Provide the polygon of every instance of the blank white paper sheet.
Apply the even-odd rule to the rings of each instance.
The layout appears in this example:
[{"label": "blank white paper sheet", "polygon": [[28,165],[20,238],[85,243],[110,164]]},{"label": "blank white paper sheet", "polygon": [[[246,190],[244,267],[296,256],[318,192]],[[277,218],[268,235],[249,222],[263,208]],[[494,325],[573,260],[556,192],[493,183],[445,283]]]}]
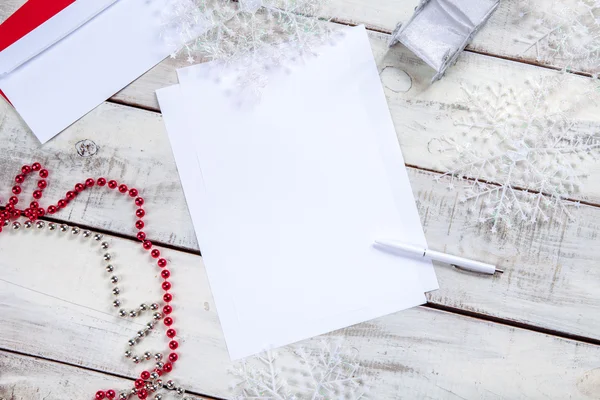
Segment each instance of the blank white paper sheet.
[{"label": "blank white paper sheet", "polygon": [[159,100],[231,358],[238,359],[422,304],[426,301],[424,292],[438,288],[431,262],[400,257],[377,250],[371,245],[376,238],[387,237],[427,246],[376,66],[364,26],[349,29],[331,45],[323,46],[317,56],[295,66],[287,73],[274,72],[256,103],[245,104],[228,85],[233,82],[227,68],[209,63],[179,71],[180,84],[157,92]]}]

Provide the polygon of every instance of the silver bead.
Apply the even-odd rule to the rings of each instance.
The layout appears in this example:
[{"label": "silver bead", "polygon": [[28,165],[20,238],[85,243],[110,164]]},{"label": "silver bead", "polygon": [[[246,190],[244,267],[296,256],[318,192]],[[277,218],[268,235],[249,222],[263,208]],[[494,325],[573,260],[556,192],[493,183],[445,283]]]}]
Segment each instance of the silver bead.
[{"label": "silver bead", "polygon": [[139,308],[141,312],[142,311],[146,311],[148,308],[146,304],[141,304]]},{"label": "silver bead", "polygon": [[148,322],[146,325],[147,328],[149,329],[153,329],[155,325],[154,324],[153,322]]},{"label": "silver bead", "polygon": [[163,396],[162,398],[162,394],[157,394],[154,396],[154,400],[162,400]]},{"label": "silver bead", "polygon": [[164,367],[164,363],[159,361],[159,362],[156,363],[156,368],[158,369],[162,369]]},{"label": "silver bead", "polygon": [[113,294],[115,295],[119,295],[120,293],[120,289],[117,287],[115,287],[112,291]]},{"label": "silver bead", "polygon": [[124,354],[126,358],[131,358],[132,354],[133,353],[129,350],[126,350]]},{"label": "silver bead", "polygon": [[117,299],[118,300],[114,300],[113,303],[113,307],[117,308],[121,305],[121,301]]},{"label": "silver bead", "polygon": [[159,309],[159,305],[156,303],[152,303],[150,307],[152,311],[153,310],[157,310]]},{"label": "silver bead", "polygon": [[146,337],[145,336],[145,332],[143,331],[138,331],[137,333],[137,337],[140,338]]},{"label": "silver bead", "polygon": [[19,230],[21,228],[21,224],[18,222],[13,222],[12,227],[13,230]]},{"label": "silver bead", "polygon": [[127,313],[124,309],[120,309],[122,310],[119,310],[119,316],[124,317],[128,314]]},{"label": "silver bead", "polygon": [[119,396],[119,400],[127,400],[128,396],[128,394],[122,393]]},{"label": "silver bead", "polygon": [[128,339],[128,345],[131,346],[135,346],[137,342],[138,341],[134,339],[130,339],[129,341]]},{"label": "silver bead", "polygon": [[80,233],[80,229],[78,227],[74,227],[71,229],[71,233],[74,235],[78,235]]},{"label": "silver bead", "polygon": [[162,360],[163,356],[161,353],[156,353],[154,356],[155,360],[159,361]]},{"label": "silver bead", "polygon": [[59,228],[61,232],[66,232],[68,229],[68,225],[64,224],[61,224]]},{"label": "silver bead", "polygon": [[179,387],[176,389],[176,393],[181,396],[182,395],[186,392],[185,391],[183,388]]},{"label": "silver bead", "polygon": [[150,382],[146,382],[145,388],[149,391],[151,391],[153,386],[154,385]]},{"label": "silver bead", "polygon": [[135,395],[139,392],[138,391],[136,388],[132,388],[130,391],[130,394]]},{"label": "silver bead", "polygon": [[87,238],[91,236],[91,232],[87,230],[85,230],[82,232],[82,236],[85,238]]},{"label": "silver bead", "polygon": [[167,381],[167,382],[165,386],[167,389],[171,390],[175,388],[175,383],[171,380]]},{"label": "silver bead", "polygon": [[150,360],[152,358],[152,354],[151,353],[147,351],[147,352],[144,353],[144,357],[146,360]]},{"label": "silver bead", "polygon": [[109,253],[105,253],[107,254],[104,254],[103,258],[105,261],[109,261],[111,259],[111,255]]},{"label": "silver bead", "polygon": [[138,356],[134,356],[132,359],[132,360],[135,364],[139,364],[141,361],[139,357]]},{"label": "silver bead", "polygon": [[116,284],[118,281],[118,277],[116,276],[112,276],[110,279],[113,284]]},{"label": "silver bead", "polygon": [[33,225],[33,223],[32,222],[28,220],[23,223],[24,228],[30,229]]},{"label": "silver bead", "polygon": [[94,236],[94,240],[99,241],[103,238],[103,235],[101,234],[95,234]]},{"label": "silver bead", "polygon": [[3,226],[8,226],[9,225],[9,221],[7,220],[5,220],[3,224]]},{"label": "silver bead", "polygon": [[50,231],[54,231],[56,228],[56,224],[54,223],[49,223],[48,227]]},{"label": "silver bead", "polygon": [[162,319],[163,315],[162,317],[162,314],[157,312],[158,313],[154,313],[153,316],[153,317],[155,320],[159,320]]},{"label": "silver bead", "polygon": [[157,379],[155,382],[156,385],[159,389],[163,387],[163,381],[161,379]]},{"label": "silver bead", "polygon": [[158,373],[154,372],[153,371],[150,375],[151,379],[154,380],[158,379],[159,376]]},{"label": "silver bead", "polygon": [[137,317],[137,312],[135,310],[131,310],[129,313],[129,315],[132,319],[133,318]]},{"label": "silver bead", "polygon": [[101,248],[105,250],[109,248],[109,244],[106,242],[102,242],[101,244]]},{"label": "silver bead", "polygon": [[110,264],[107,266],[106,267],[106,271],[110,273],[112,273],[114,270],[114,266]]},{"label": "silver bead", "polygon": [[43,221],[39,221],[36,223],[36,227],[39,229],[43,229],[45,226],[45,222]]}]

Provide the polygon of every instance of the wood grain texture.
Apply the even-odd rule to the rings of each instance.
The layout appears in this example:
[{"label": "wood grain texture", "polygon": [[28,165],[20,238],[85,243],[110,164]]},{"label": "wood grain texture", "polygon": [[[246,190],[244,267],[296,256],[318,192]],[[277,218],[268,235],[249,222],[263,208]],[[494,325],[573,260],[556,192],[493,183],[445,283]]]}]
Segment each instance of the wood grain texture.
[{"label": "wood grain texture", "polygon": [[[94,393],[101,388],[122,388],[133,387],[133,381],[104,374],[38,358],[15,354],[0,350],[0,400],[37,400],[92,399]],[[203,397],[188,395],[191,400],[203,400]]]},{"label": "wood grain texture", "polygon": [[[435,182],[436,174],[409,168],[412,185],[429,244],[433,248],[501,265],[508,271],[501,279],[470,277],[442,268],[439,272],[443,289],[432,294],[430,300],[436,303],[593,338],[599,338],[600,326],[600,296],[596,289],[600,281],[600,273],[594,264],[597,254],[596,242],[600,223],[600,213],[597,207],[585,206],[573,210],[575,222],[558,227],[554,221],[544,225],[520,225],[492,235],[488,226],[478,226],[474,222],[482,210],[469,214],[467,205],[459,202],[463,190],[448,191],[444,183]],[[58,200],[76,182],[91,176],[112,177],[139,188],[146,199],[148,234],[155,241],[194,250],[198,248],[163,124],[158,114],[123,106],[106,103],[43,147],[36,150],[34,140],[30,135],[24,135],[18,118],[12,110],[6,109],[0,136],[4,156],[0,161],[0,186],[6,199],[14,175],[23,163],[39,160],[49,165],[52,172],[50,183],[42,203]],[[56,214],[56,218],[131,236],[135,235],[133,205],[128,197],[96,189],[83,194],[66,210]],[[78,155],[76,143],[92,136],[99,150],[94,156],[82,157]],[[419,154],[415,151],[408,153],[402,137],[405,154]],[[412,135],[416,141],[423,142],[419,135]]]},{"label": "wood grain texture", "polygon": [[[581,399],[597,399],[600,368],[600,347],[558,338],[525,330],[426,308],[416,308],[332,333],[329,338],[343,338],[345,345],[354,350],[364,369],[360,376],[373,387],[369,395],[373,399],[424,398],[543,398],[562,399],[570,397]],[[45,235],[40,232],[20,233],[7,235],[0,244],[3,256],[0,262],[0,307],[4,319],[0,344],[0,348],[133,378],[140,369],[122,356],[127,341],[146,320],[121,319],[112,315],[110,287],[97,247],[67,233],[67,238],[59,238],[60,233]],[[193,392],[219,397],[231,397],[229,386],[234,379],[227,371],[233,366],[229,361],[201,257],[179,252],[166,250],[171,263],[176,325],[180,333],[181,357],[172,377]],[[136,242],[109,237],[113,259],[128,308],[150,300],[160,292],[154,276],[157,271]],[[156,332],[137,350],[161,351],[167,342]],[[25,244],[37,251],[17,255],[11,249]],[[34,375],[30,380],[34,387],[44,388],[43,379]],[[319,338],[302,343],[309,349],[317,347]],[[73,386],[86,376],[77,375],[67,380]],[[19,366],[8,367],[9,376],[19,375]],[[288,368],[290,382],[296,382],[296,372]],[[470,285],[486,285],[483,279]]]}]

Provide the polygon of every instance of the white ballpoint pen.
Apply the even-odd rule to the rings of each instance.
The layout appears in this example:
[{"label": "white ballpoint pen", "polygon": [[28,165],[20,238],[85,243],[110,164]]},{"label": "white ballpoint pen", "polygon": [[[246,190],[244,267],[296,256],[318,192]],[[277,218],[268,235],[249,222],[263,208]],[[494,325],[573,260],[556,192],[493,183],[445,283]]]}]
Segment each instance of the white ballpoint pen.
[{"label": "white ballpoint pen", "polygon": [[501,273],[505,272],[494,265],[468,259],[443,253],[438,251],[434,251],[421,246],[412,245],[393,240],[382,239],[380,240],[375,240],[374,247],[402,254],[409,254],[417,257],[421,257],[450,264],[460,269],[478,273],[494,275],[496,272]]}]

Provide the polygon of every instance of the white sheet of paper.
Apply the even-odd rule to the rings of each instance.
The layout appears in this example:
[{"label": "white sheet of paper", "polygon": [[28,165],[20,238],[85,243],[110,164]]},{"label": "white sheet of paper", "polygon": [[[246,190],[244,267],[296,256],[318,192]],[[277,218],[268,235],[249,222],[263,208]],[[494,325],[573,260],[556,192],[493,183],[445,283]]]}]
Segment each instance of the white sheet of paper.
[{"label": "white sheet of paper", "polygon": [[164,25],[162,10],[170,0],[119,0],[48,49],[0,79],[0,88],[6,95],[23,119],[42,143],[49,140],[158,63],[175,50],[163,37]]},{"label": "white sheet of paper", "polygon": [[[217,308],[231,357],[235,359],[338,329],[420,304],[425,301],[423,291],[437,288],[431,264],[421,260],[403,259],[374,249],[371,245],[376,237],[392,237],[418,244],[425,242],[406,173],[387,171],[385,159],[395,154],[402,172],[404,166],[365,31],[361,27],[348,30],[345,38],[290,74],[274,77],[264,91],[258,104],[250,108],[240,107],[223,90],[223,84],[200,78],[183,78],[181,86],[160,91],[158,95],[178,166],[183,184],[205,262]],[[405,183],[402,190],[393,187],[389,180],[395,176]],[[383,130],[392,139],[382,140]]]}]

